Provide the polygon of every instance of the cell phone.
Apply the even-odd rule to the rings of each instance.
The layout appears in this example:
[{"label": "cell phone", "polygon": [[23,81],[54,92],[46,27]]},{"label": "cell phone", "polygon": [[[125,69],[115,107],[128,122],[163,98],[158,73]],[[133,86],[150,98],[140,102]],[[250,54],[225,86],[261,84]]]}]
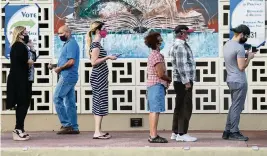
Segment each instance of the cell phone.
[{"label": "cell phone", "polygon": [[122,53],[118,53],[120,54],[114,54],[112,55],[118,57],[122,55]]},{"label": "cell phone", "polygon": [[49,68],[51,71],[52,69],[57,67],[57,64],[51,64],[51,67],[53,68]]},{"label": "cell phone", "polygon": [[252,52],[255,53],[259,51],[257,48],[258,47],[252,47]]},{"label": "cell phone", "polygon": [[121,52],[120,54],[116,54],[116,57],[120,57],[122,54]]}]

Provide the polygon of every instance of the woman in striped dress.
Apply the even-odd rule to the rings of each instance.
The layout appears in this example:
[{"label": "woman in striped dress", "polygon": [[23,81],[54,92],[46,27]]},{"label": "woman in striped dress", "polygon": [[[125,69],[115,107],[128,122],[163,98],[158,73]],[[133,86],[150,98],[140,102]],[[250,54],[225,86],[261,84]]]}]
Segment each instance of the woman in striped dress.
[{"label": "woman in striped dress", "polygon": [[108,72],[109,72],[106,60],[111,59],[111,60],[115,60],[118,58],[115,56],[107,56],[107,53],[103,48],[100,43],[102,38],[105,38],[107,34],[107,31],[105,30],[104,23],[97,21],[96,21],[91,24],[90,29],[87,36],[88,41],[88,47],[90,47],[89,52],[89,54],[93,68],[91,73],[90,82],[92,87],[93,95],[93,111],[95,122],[95,132],[93,138],[94,139],[108,139],[112,136],[107,133],[103,133],[101,130],[101,127],[103,116],[106,116],[108,113]]}]

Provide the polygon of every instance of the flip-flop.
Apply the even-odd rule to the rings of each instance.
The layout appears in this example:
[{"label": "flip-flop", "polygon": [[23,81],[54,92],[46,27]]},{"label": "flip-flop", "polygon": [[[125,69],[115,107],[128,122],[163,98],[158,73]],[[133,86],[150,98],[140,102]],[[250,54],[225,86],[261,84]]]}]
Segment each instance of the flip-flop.
[{"label": "flip-flop", "polygon": [[105,134],[97,137],[93,137],[93,139],[108,139],[112,137],[108,135],[110,134],[108,133]]}]

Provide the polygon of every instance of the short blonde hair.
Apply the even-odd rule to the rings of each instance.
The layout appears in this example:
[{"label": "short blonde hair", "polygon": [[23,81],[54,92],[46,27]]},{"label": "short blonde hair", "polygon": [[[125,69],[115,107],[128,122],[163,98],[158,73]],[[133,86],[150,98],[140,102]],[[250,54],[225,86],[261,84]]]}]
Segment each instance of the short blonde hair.
[{"label": "short blonde hair", "polygon": [[12,34],[13,36],[12,37],[12,41],[10,45],[11,48],[12,46],[15,42],[19,41],[20,38],[19,37],[21,34],[26,28],[22,26],[18,26],[16,27],[15,27]]}]

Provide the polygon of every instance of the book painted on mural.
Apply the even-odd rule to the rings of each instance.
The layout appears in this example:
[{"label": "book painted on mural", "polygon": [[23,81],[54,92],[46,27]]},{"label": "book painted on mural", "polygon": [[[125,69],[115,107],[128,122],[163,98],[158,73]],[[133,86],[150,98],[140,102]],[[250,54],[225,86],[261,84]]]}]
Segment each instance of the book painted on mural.
[{"label": "book painted on mural", "polygon": [[[144,38],[146,34],[152,31],[157,31],[161,33],[166,44],[164,49],[161,51],[167,58],[169,49],[174,39],[173,29],[178,25],[185,25],[196,30],[196,32],[190,35],[190,40],[188,41],[192,48],[195,54],[195,57],[218,57],[218,2],[213,0],[78,0],[74,1],[68,0],[63,1],[57,0],[55,2],[55,33],[62,24],[67,24],[72,30],[77,39],[78,38],[84,55],[81,57],[86,57],[86,47],[85,36],[90,27],[90,23],[96,20],[103,21],[105,24],[109,34],[103,41],[103,46],[110,54],[115,53],[122,53],[122,58],[145,58],[149,55],[149,50],[144,43]],[[55,35],[55,46],[60,47],[61,43]]]}]

